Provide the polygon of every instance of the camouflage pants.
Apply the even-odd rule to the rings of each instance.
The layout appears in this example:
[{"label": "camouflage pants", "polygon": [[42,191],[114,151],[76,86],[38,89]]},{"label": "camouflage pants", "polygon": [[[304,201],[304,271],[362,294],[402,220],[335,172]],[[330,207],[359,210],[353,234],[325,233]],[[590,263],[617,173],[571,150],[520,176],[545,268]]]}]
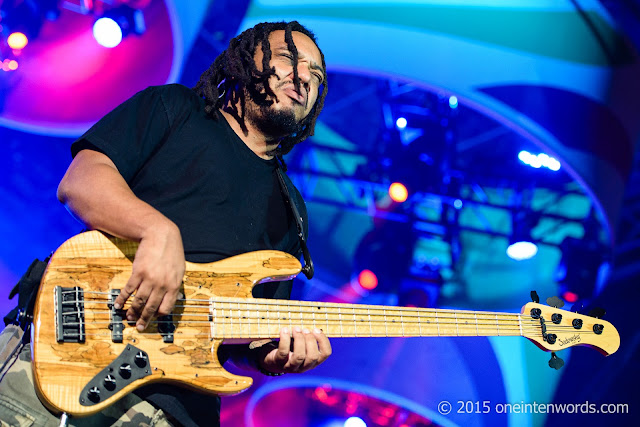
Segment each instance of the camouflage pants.
[{"label": "camouflage pants", "polygon": [[[7,361],[0,374],[0,426],[40,427],[59,426],[60,419],[48,411],[42,404],[35,393],[30,356],[30,344],[22,344],[22,330],[16,326],[8,325],[0,336],[0,367]],[[138,397],[134,394],[130,394],[101,412],[92,416],[74,419],[69,417],[68,426],[143,426],[172,427],[163,411]]]}]

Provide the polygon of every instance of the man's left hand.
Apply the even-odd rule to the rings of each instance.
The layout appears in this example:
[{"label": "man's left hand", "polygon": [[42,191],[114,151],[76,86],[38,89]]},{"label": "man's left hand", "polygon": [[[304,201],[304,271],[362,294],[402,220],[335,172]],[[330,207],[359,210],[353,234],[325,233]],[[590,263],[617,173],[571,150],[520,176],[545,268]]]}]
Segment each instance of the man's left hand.
[{"label": "man's left hand", "polygon": [[325,361],[331,354],[332,351],[330,343],[325,334],[319,329],[315,329],[311,330],[298,327],[294,327],[292,332],[287,328],[283,328],[280,332],[280,340],[276,348],[272,348],[275,344],[269,345],[265,345],[265,351],[260,353],[258,361],[262,369],[274,373],[301,373],[314,368]]}]

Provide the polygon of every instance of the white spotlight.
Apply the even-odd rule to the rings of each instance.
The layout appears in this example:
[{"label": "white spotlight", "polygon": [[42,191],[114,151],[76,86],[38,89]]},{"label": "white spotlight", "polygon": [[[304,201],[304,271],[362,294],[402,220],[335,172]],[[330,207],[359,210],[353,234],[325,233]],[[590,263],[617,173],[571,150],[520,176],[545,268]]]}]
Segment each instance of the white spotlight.
[{"label": "white spotlight", "polygon": [[104,17],[99,19],[94,23],[93,32],[94,37],[99,44],[105,47],[110,48],[116,47],[122,40],[123,35],[120,27],[113,19]]}]

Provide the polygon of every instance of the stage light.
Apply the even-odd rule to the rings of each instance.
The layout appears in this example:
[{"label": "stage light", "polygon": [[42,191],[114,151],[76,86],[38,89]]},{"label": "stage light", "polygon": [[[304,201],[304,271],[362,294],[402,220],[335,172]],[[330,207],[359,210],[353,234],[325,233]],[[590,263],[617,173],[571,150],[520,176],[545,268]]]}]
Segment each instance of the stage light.
[{"label": "stage light", "polygon": [[399,117],[396,121],[396,127],[401,130],[406,128],[407,124],[408,124],[407,119],[403,117]]},{"label": "stage light", "polygon": [[361,418],[357,417],[350,417],[345,421],[344,426],[345,427],[367,427],[367,425]]},{"label": "stage light", "polygon": [[116,47],[122,41],[123,35],[121,27],[111,18],[104,17],[99,19],[94,23],[93,32],[94,37],[99,44],[105,47],[110,48]]},{"label": "stage light", "polygon": [[566,301],[570,303],[574,303],[578,300],[578,296],[576,293],[569,291],[567,291],[562,294],[562,298]]},{"label": "stage light", "polygon": [[455,109],[458,107],[458,98],[455,96],[450,96],[449,99],[449,104],[450,108]]},{"label": "stage light", "polygon": [[459,210],[460,209],[463,207],[463,203],[462,200],[458,199],[455,199],[453,204],[455,208]]},{"label": "stage light", "polygon": [[529,259],[535,256],[538,250],[537,244],[533,242],[531,235],[531,230],[537,225],[539,218],[539,214],[527,211],[520,211],[512,213],[512,231],[507,250],[507,255],[511,258],[518,261]]},{"label": "stage light", "polygon": [[529,160],[532,155],[527,151],[523,150],[518,153],[518,156],[519,160],[526,164],[530,163],[529,162]]},{"label": "stage light", "polygon": [[560,162],[555,159],[551,157],[547,165],[548,168],[553,171],[558,171],[561,167],[561,166]]},{"label": "stage light", "polygon": [[512,243],[508,246],[507,251],[507,255],[511,258],[518,261],[529,259],[537,254],[538,248],[536,244],[532,242],[524,241],[520,241]]},{"label": "stage light", "polygon": [[389,188],[388,193],[392,200],[396,202],[401,203],[407,200],[408,196],[408,192],[407,188],[403,184],[398,182],[393,182]]},{"label": "stage light", "polygon": [[138,35],[143,34],[146,30],[144,16],[141,10],[134,9],[125,4],[120,6],[106,11],[103,16],[96,21],[94,25],[94,36],[97,42],[103,46],[110,48],[117,46],[121,41],[131,33]]},{"label": "stage light", "polygon": [[14,50],[20,50],[24,48],[28,43],[28,39],[26,35],[20,32],[12,32],[7,39],[7,43],[10,48]]},{"label": "stage light", "polygon": [[12,59],[11,60],[7,58],[4,61],[0,62],[0,68],[1,70],[6,72],[13,71],[17,70],[17,69],[19,65],[17,61]]},{"label": "stage light", "polygon": [[375,289],[378,285],[378,279],[375,273],[370,270],[366,269],[360,272],[358,276],[358,282],[362,288],[369,290]]},{"label": "stage light", "polygon": [[519,160],[528,165],[535,168],[539,168],[544,167],[550,170],[554,171],[558,171],[561,167],[560,162],[554,158],[544,153],[536,155],[524,150],[519,152],[518,156]]}]

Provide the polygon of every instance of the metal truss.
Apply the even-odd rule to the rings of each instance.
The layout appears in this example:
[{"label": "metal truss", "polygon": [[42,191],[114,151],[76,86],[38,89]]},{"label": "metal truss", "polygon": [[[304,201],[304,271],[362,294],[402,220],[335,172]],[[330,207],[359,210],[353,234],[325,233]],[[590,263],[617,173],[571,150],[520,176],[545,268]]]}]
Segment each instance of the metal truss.
[{"label": "metal truss", "polygon": [[[454,170],[450,173],[461,178],[462,185],[457,194],[422,191],[415,192],[400,209],[388,210],[388,189],[390,182],[374,181],[365,176],[345,169],[343,155],[367,159],[367,154],[341,150],[316,144],[307,143],[300,147],[293,163],[289,168],[289,175],[294,181],[307,201],[327,205],[373,217],[412,223],[416,231],[434,236],[447,236],[453,227],[456,233],[467,231],[508,238],[511,234],[510,228],[496,226],[488,217],[489,213],[500,212],[508,217],[524,209],[540,220],[544,220],[556,227],[569,223],[582,224],[584,217],[571,217],[553,212],[549,207],[555,205],[564,197],[587,197],[578,189],[567,189],[561,193],[544,188],[548,201],[536,210],[529,205],[534,192],[541,190],[536,188],[522,189],[516,188],[514,183],[493,181],[484,177],[473,177]],[[459,211],[465,209],[473,213],[473,221],[460,221]],[[536,241],[542,244],[557,246],[561,243],[541,236]]]}]

